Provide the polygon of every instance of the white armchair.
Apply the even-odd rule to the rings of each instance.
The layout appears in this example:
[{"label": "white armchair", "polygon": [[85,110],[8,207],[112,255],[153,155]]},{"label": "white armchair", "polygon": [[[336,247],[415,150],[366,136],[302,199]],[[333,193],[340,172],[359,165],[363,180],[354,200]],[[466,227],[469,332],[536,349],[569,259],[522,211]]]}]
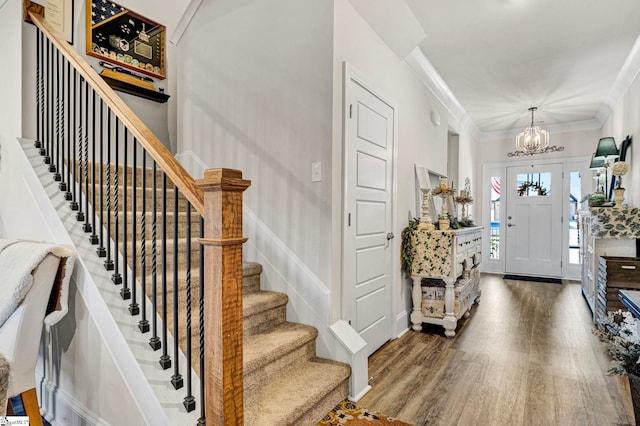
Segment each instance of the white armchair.
[{"label": "white armchair", "polygon": [[[26,281],[26,295],[13,306],[6,307],[6,303],[0,303],[0,353],[4,354],[11,364],[7,396],[9,399],[20,395],[25,412],[29,416],[30,425],[42,425],[35,385],[35,370],[43,325],[46,315],[51,323],[51,316],[56,323],[67,311],[66,300],[68,293],[68,284],[74,261],[73,253],[62,247],[30,242],[5,243],[8,240],[0,240],[0,289],[12,288],[8,281],[19,281],[22,286]],[[3,293],[4,302],[16,292]],[[7,412],[12,413],[12,408],[6,400],[2,404],[7,407]],[[20,274],[19,269],[25,269],[24,273]]]}]

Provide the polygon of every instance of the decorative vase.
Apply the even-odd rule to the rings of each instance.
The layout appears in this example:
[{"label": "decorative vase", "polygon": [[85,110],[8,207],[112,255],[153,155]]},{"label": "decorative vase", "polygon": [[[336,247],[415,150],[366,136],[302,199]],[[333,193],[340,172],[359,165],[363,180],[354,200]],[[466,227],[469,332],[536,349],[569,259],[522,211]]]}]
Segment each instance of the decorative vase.
[{"label": "decorative vase", "polygon": [[634,412],[635,418],[637,423],[640,418],[640,377],[630,373],[628,376],[631,393],[631,397],[633,405]]},{"label": "decorative vase", "polygon": [[613,189],[614,195],[614,200],[616,204],[616,206],[621,206],[623,201],[624,201],[624,196],[625,188],[615,188]]},{"label": "decorative vase", "polygon": [[450,228],[450,220],[448,219],[439,219],[438,223],[439,225],[439,230],[449,230]]}]

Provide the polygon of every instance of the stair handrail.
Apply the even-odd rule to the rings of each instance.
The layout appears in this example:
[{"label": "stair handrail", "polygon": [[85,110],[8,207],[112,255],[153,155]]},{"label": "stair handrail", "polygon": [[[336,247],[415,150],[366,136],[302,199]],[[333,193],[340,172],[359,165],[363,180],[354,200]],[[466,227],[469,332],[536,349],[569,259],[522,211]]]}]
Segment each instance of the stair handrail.
[{"label": "stair handrail", "polygon": [[213,425],[242,425],[244,421],[244,410],[242,349],[243,339],[242,316],[242,246],[246,239],[242,237],[242,194],[250,186],[250,181],[243,179],[241,171],[229,169],[218,169],[206,170],[203,178],[196,182],[152,132],[85,60],[80,54],[73,49],[41,15],[42,11],[30,8],[31,2],[25,0],[24,19],[36,25],[131,133],[201,216],[204,224],[203,237],[199,239],[204,255],[204,279],[205,283],[204,304],[207,332],[204,336],[206,367],[200,374],[206,376],[205,387],[205,402],[206,416],[200,420]]},{"label": "stair handrail", "polygon": [[203,191],[196,184],[193,178],[135,113],[82,57],[76,50],[72,48],[56,30],[47,22],[45,18],[32,10],[26,10],[27,15],[31,22],[36,25],[59,50],[71,64],[107,105],[162,169],[167,176],[186,198],[200,215],[205,216]]}]

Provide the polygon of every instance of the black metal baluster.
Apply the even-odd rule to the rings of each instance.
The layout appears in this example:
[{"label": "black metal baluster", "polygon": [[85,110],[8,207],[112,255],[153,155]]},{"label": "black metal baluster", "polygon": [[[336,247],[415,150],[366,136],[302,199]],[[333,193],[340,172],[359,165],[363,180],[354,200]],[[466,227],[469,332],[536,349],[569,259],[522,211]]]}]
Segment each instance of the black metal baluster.
[{"label": "black metal baluster", "polygon": [[[205,332],[204,319],[204,251],[202,245],[200,245],[199,250],[199,341],[199,369],[200,373],[199,377],[200,385],[200,417],[197,424],[200,426],[206,425],[205,406],[205,381],[204,366],[205,362],[204,347],[204,338]],[[204,237],[204,219],[201,215],[200,220],[200,226],[199,235],[202,240]]]},{"label": "black metal baluster", "polygon": [[99,247],[95,250],[99,257],[106,257],[106,253],[103,228],[105,224],[104,217],[104,206],[105,202],[104,195],[104,177],[103,162],[104,140],[104,101],[100,100],[100,117],[99,121],[100,129],[99,158],[99,184],[100,202],[99,241]]},{"label": "black metal baluster", "polygon": [[[132,272],[131,277],[131,302],[128,309],[132,316],[139,314],[140,310],[137,301],[137,288],[136,284],[137,260],[137,246],[136,242],[137,230],[137,158],[137,141],[134,136],[132,146],[132,208],[131,221],[132,225],[131,236],[132,257],[131,268]],[[145,195],[144,187],[141,192],[143,199]],[[144,295],[141,299],[144,305]],[[127,140],[125,139],[125,145]]]},{"label": "black metal baluster", "polygon": [[47,70],[46,104],[47,105],[46,114],[45,135],[44,156],[43,160],[46,165],[50,164],[51,127],[52,101],[52,83],[51,79],[52,69],[52,63],[50,59],[51,49],[51,41],[47,38],[46,58]]},{"label": "black metal baluster", "polygon": [[167,189],[167,180],[166,173],[163,172],[162,177],[162,203],[161,212],[162,218],[162,255],[161,259],[162,269],[162,278],[161,282],[162,288],[161,300],[162,322],[162,332],[163,352],[159,360],[160,365],[163,369],[167,369],[171,367],[171,359],[167,352],[167,261],[166,257],[167,251],[166,219]]},{"label": "black metal baluster", "polygon": [[42,156],[46,155],[46,123],[47,109],[46,86],[46,82],[45,80],[47,72],[45,58],[46,46],[44,34],[41,31],[40,69],[40,106],[39,104],[40,112],[40,124],[41,130],[40,135],[39,154]]},{"label": "black metal baluster", "polygon": [[183,378],[179,371],[179,364],[178,360],[179,350],[179,322],[178,313],[179,302],[178,285],[179,251],[178,246],[179,242],[178,227],[179,204],[178,202],[179,194],[177,186],[174,185],[173,221],[173,238],[174,242],[173,263],[173,331],[174,343],[173,345],[174,373],[171,379],[171,382],[175,389],[183,388]]},{"label": "black metal baluster", "polygon": [[89,239],[90,243],[93,245],[99,244],[99,239],[96,233],[96,218],[97,214],[96,193],[96,129],[96,99],[97,95],[94,89],[92,92],[92,142],[92,150],[91,181],[91,188],[93,212],[92,217],[92,234]]},{"label": "black metal baluster", "polygon": [[85,91],[85,122],[83,136],[84,149],[83,166],[83,178],[85,199],[84,210],[85,214],[83,227],[83,231],[86,233],[92,232],[92,226],[90,222],[89,201],[89,163],[88,159],[89,143],[88,139],[89,137],[89,93],[90,87],[87,81],[84,81]]},{"label": "black metal baluster", "polygon": [[42,106],[42,98],[41,94],[42,84],[42,60],[41,56],[42,52],[41,44],[43,35],[41,30],[37,27],[36,46],[36,139],[34,142],[34,147],[38,149],[42,147],[42,126],[41,122]]},{"label": "black metal baluster", "polygon": [[72,168],[71,159],[71,145],[73,138],[72,134],[73,132],[73,128],[71,124],[72,109],[71,104],[75,105],[75,101],[71,97],[71,65],[67,60],[67,68],[66,79],[67,93],[65,129],[68,129],[65,133],[66,143],[66,157],[65,161],[66,165],[66,181],[59,184],[59,190],[65,192],[65,201],[72,201],[72,194],[70,191],[70,186],[73,185],[71,178],[72,178],[71,173]]},{"label": "black metal baluster", "polygon": [[61,113],[61,107],[62,97],[60,91],[60,57],[61,55],[58,49],[55,49],[55,72],[56,86],[55,90],[56,94],[55,99],[56,108],[55,112],[56,116],[55,123],[55,149],[51,154],[52,160],[49,166],[49,171],[54,174],[54,181],[58,182],[61,181],[61,176],[59,172],[60,151]]},{"label": "black metal baluster", "polygon": [[[141,287],[142,292],[141,297],[141,318],[138,324],[139,330],[143,333],[148,333],[150,326],[146,314],[146,302],[145,298],[147,290],[146,285],[147,272],[146,251],[146,197],[146,190],[147,186],[146,181],[147,176],[146,159],[146,154],[143,150],[142,155],[142,186],[141,191],[142,195],[141,228]],[[134,148],[134,152],[137,150],[137,144]]]},{"label": "black metal baluster", "polygon": [[195,399],[192,393],[191,371],[192,367],[192,363],[191,359],[192,353],[192,347],[191,306],[192,300],[191,277],[191,203],[187,201],[186,234],[186,294],[186,358],[187,362],[186,371],[187,394],[184,399],[183,404],[187,412],[195,411]]},{"label": "black metal baluster", "polygon": [[120,120],[116,115],[115,124],[115,163],[114,192],[114,214],[113,218],[114,222],[114,245],[115,249],[113,258],[114,264],[114,273],[112,276],[112,282],[117,285],[122,284],[122,277],[119,271],[119,213],[119,177],[120,173],[119,156],[119,148]]},{"label": "black metal baluster", "polygon": [[162,343],[157,335],[157,205],[156,194],[157,190],[156,173],[156,162],[153,160],[152,175],[152,278],[151,287],[152,295],[152,306],[153,310],[150,314],[152,321],[152,336],[149,342],[150,346],[155,350],[161,349]]},{"label": "black metal baluster", "polygon": [[[65,152],[68,145],[68,128],[67,124],[69,99],[68,93],[69,87],[68,77],[69,73],[68,65],[65,72],[65,65],[69,63],[63,58],[63,63],[60,71],[62,83],[61,99],[60,136],[59,134],[60,148],[60,157],[58,161],[58,173],[60,177],[60,182],[58,185],[59,190],[63,192],[67,192],[67,180],[65,180],[65,167],[67,170],[67,177],[68,175],[68,166],[64,166],[67,160]],[[66,88],[67,95],[65,98],[65,89]]]},{"label": "black metal baluster", "polygon": [[74,67],[73,72],[73,93],[72,97],[73,101],[72,126],[71,128],[73,132],[72,137],[73,152],[70,166],[73,171],[73,181],[69,181],[71,193],[71,202],[70,204],[71,210],[77,211],[79,207],[76,198],[77,185],[74,183],[78,182],[77,163],[77,147],[76,142],[77,138],[76,135],[77,129],[76,125],[77,107],[77,98],[78,100],[77,91],[77,71]]},{"label": "black metal baluster", "polygon": [[86,138],[84,137],[86,130],[83,125],[83,118],[86,114],[85,113],[82,94],[85,80],[84,77],[80,76],[79,85],[79,109],[78,132],[78,149],[77,167],[78,173],[76,177],[77,187],[78,211],[76,215],[76,220],[80,222],[85,220],[82,203],[82,191],[83,175],[85,167],[83,164],[84,152]]},{"label": "black metal baluster", "polygon": [[111,205],[111,119],[112,113],[110,109],[108,109],[107,114],[107,164],[106,195],[106,205],[107,209],[106,214],[106,222],[107,228],[106,237],[106,259],[104,263],[105,270],[114,270],[113,260],[111,258]]},{"label": "black metal baluster", "polygon": [[[127,128],[123,126],[124,137],[123,146],[123,162],[122,166],[123,174],[123,205],[122,216],[123,220],[122,243],[122,254],[123,258],[122,273],[122,280],[123,286],[120,291],[120,294],[123,300],[128,300],[132,297],[128,283],[128,252],[127,247],[128,243],[127,238],[127,193],[128,189],[127,185],[128,181],[127,179],[128,175],[128,158],[127,154],[128,148],[128,132]],[[135,191],[133,197],[135,200]],[[116,271],[118,269],[116,263]]]}]

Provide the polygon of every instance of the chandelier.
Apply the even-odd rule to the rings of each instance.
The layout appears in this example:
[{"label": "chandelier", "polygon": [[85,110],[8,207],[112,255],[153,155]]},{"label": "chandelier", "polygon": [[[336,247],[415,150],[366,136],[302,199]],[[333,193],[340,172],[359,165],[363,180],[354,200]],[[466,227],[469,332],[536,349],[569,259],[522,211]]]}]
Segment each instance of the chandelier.
[{"label": "chandelier", "polygon": [[527,155],[533,155],[556,151],[563,151],[565,147],[549,146],[549,132],[534,124],[534,113],[537,109],[537,107],[531,107],[527,110],[531,111],[531,125],[527,127],[524,131],[519,133],[516,137],[516,151],[507,153],[508,157]]}]

